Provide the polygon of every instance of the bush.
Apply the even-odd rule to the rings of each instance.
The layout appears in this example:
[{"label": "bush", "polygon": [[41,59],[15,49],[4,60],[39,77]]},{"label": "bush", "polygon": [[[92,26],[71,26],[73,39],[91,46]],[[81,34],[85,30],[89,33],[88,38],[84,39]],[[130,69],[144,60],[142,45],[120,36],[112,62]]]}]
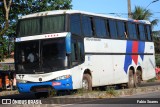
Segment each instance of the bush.
[{"label": "bush", "polygon": [[155,57],[156,61],[156,66],[160,66],[160,55],[156,55]]}]

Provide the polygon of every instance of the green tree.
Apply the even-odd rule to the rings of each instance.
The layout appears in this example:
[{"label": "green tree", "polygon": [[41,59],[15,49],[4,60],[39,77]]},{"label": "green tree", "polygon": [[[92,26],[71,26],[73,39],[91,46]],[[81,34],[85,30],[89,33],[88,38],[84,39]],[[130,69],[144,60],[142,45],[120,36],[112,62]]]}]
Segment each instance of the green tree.
[{"label": "green tree", "polygon": [[153,31],[153,39],[155,47],[155,52],[156,54],[160,54],[160,38],[158,37],[159,33],[159,31]]},{"label": "green tree", "polygon": [[145,8],[139,6],[135,6],[135,8],[133,12],[132,13],[132,18],[138,20],[149,20],[151,22],[152,28],[156,25],[158,24],[159,20],[158,19],[150,20],[150,19],[153,15],[153,14],[149,9],[145,9]]},{"label": "green tree", "polygon": [[[0,35],[0,61],[4,58],[4,54],[8,54],[8,50],[7,52],[6,49],[9,49],[9,44],[12,44],[9,41],[10,40],[12,41],[15,36],[16,38],[16,26],[18,19],[19,16],[30,14],[32,13],[46,11],[66,9],[71,9],[72,7],[71,2],[73,1],[71,0],[12,0],[11,6],[10,7],[10,11],[8,17],[8,25],[7,30],[4,31],[2,35]],[[2,26],[4,29],[5,22],[5,18],[6,12],[4,6],[4,0],[0,0],[0,31],[2,31]],[[5,47],[8,46],[8,48]],[[7,4],[9,5],[8,2]],[[8,1],[10,0],[6,0]],[[7,41],[5,40],[9,40]]]}]

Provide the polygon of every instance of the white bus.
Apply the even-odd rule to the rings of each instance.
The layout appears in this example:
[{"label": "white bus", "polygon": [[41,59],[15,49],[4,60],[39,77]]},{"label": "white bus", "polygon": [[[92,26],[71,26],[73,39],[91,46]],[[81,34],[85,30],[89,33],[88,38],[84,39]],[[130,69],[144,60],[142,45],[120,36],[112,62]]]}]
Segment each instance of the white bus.
[{"label": "white bus", "polygon": [[150,79],[155,77],[155,61],[154,44],[152,40],[151,29],[151,25],[149,21],[128,19],[86,12],[74,10],[58,10],[56,11],[49,11],[31,14],[29,15],[23,16],[19,19],[17,27],[17,36],[15,46],[15,64],[17,84],[18,89],[20,93],[35,92],[42,92],[50,90],[48,89],[61,90],[68,90],[81,89],[92,90],[93,87],[103,86],[117,84],[126,84],[130,88],[136,87],[141,81]]}]

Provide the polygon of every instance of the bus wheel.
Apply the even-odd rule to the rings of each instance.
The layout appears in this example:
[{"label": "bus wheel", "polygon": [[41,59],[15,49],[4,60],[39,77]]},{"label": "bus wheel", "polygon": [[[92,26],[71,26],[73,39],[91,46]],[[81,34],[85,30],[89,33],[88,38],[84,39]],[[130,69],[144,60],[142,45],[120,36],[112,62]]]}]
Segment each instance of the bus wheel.
[{"label": "bus wheel", "polygon": [[83,90],[86,90],[91,91],[92,89],[92,83],[91,76],[89,74],[85,74],[83,75],[82,86]]},{"label": "bus wheel", "polygon": [[127,83],[128,88],[134,88],[135,84],[134,73],[133,75],[133,70],[129,70],[129,76],[128,85]]},{"label": "bus wheel", "polygon": [[142,75],[142,74],[140,70],[137,70],[136,75],[136,85],[139,86],[141,84],[142,78],[141,79]]}]

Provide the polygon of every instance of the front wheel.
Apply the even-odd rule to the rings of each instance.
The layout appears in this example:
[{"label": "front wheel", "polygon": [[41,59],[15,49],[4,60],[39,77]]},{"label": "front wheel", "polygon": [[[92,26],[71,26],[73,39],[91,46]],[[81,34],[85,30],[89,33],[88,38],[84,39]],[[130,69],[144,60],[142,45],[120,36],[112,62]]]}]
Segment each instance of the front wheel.
[{"label": "front wheel", "polygon": [[88,74],[84,74],[83,76],[82,85],[82,89],[88,91],[92,91],[92,80],[90,75]]}]

